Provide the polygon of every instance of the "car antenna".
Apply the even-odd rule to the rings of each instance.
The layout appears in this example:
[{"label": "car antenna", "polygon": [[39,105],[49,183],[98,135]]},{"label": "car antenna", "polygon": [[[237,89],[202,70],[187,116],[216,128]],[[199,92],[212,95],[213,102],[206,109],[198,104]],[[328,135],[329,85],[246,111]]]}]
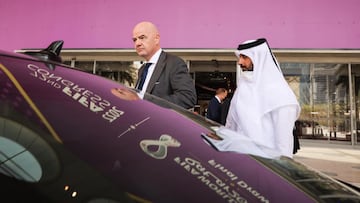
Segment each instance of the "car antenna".
[{"label": "car antenna", "polygon": [[[62,63],[62,59],[61,59],[60,55],[64,41],[62,40],[56,40],[58,41],[54,41],[45,49],[43,49],[39,51],[32,51],[24,52],[24,54],[30,55],[34,57],[38,58],[44,61],[51,61],[55,62]],[[54,69],[54,65],[47,64],[50,69]]]}]

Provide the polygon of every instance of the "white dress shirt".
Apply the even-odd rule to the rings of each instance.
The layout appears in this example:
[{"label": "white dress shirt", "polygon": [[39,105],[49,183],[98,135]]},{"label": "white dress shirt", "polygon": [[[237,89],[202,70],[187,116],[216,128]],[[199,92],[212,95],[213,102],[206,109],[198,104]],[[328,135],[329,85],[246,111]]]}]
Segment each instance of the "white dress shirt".
[{"label": "white dress shirt", "polygon": [[139,98],[143,98],[149,83],[151,77],[153,73],[158,60],[162,51],[161,47],[150,59],[150,60],[145,63],[151,63],[151,66],[149,67],[147,75],[142,89],[138,95],[141,97]]}]

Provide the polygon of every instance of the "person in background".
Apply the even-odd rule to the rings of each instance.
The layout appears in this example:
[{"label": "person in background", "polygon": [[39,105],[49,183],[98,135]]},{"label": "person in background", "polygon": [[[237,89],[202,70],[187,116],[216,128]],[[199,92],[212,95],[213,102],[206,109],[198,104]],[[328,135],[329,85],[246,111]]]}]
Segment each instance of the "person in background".
[{"label": "person in background", "polygon": [[221,107],[223,100],[227,97],[228,91],[224,88],[218,88],[216,91],[215,96],[211,98],[210,102],[209,100],[209,105],[208,105],[206,117],[210,119],[219,123],[221,123]]},{"label": "person in background", "polygon": [[266,39],[263,38],[256,40],[247,41],[239,45],[235,53],[238,59],[238,64],[240,67],[240,77],[238,78],[237,87],[232,98],[225,126],[219,129],[216,133],[221,139],[212,142],[221,151],[233,151],[257,155],[269,158],[274,158],[284,156],[292,158],[294,145],[293,126],[299,115],[301,110],[296,97],[294,93],[289,86],[282,73],[278,63],[275,57],[272,53]]},{"label": "person in background", "polygon": [[298,120],[296,121],[295,122],[293,130],[294,142],[293,154],[296,154],[299,149],[300,151],[300,148],[299,135],[302,129],[301,128],[301,122]]},{"label": "person in background", "polygon": [[[195,85],[190,75],[186,64],[181,58],[163,51],[160,45],[160,34],[156,26],[150,22],[140,22],[134,27],[132,37],[137,54],[145,59],[147,64],[151,64],[147,67],[143,66],[139,69],[138,76],[138,81],[135,87],[143,94],[146,92],[167,100],[184,108],[189,109],[194,107],[197,101]],[[145,81],[140,85],[142,77]]]},{"label": "person in background", "polygon": [[228,113],[231,101],[232,95],[233,95],[232,93],[228,93],[227,97],[224,99],[221,105],[221,109],[220,112],[221,110],[220,122],[222,125],[226,125],[226,120]]}]

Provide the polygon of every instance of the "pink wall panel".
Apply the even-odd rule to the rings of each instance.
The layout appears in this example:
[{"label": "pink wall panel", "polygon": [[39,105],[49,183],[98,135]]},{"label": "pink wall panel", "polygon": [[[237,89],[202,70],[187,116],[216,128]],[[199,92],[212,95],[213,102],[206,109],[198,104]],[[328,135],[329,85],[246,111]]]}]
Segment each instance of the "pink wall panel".
[{"label": "pink wall panel", "polygon": [[27,48],[44,48],[53,40],[61,39],[65,41],[64,48],[133,48],[131,39],[133,26],[140,21],[149,20],[157,24],[161,34],[162,48],[235,48],[240,42],[261,37],[267,37],[272,48],[304,48],[327,49],[360,49],[360,0],[354,0],[250,0],[194,0],[190,1],[168,0],[134,0],[63,0],[59,1],[51,0],[0,0],[0,49],[12,51],[16,49]]}]

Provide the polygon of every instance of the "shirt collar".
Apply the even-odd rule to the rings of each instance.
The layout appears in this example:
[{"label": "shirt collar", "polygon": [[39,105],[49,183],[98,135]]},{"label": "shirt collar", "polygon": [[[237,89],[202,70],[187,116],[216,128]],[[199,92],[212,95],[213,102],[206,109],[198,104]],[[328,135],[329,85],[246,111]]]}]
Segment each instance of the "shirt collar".
[{"label": "shirt collar", "polygon": [[150,59],[148,62],[149,63],[156,64],[159,58],[162,51],[161,47]]},{"label": "shirt collar", "polygon": [[217,96],[214,97],[219,101],[217,102],[221,103],[221,101],[219,97]]}]

